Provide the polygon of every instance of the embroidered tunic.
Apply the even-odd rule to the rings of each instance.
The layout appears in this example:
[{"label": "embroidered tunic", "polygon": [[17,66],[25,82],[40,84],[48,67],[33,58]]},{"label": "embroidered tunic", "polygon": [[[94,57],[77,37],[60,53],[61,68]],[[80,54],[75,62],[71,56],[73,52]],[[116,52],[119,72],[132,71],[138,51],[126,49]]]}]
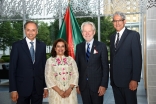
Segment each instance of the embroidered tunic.
[{"label": "embroidered tunic", "polygon": [[47,60],[45,68],[45,78],[46,84],[49,90],[49,104],[78,104],[77,98],[77,94],[75,86],[74,88],[71,92],[70,96],[65,98],[62,98],[56,91],[52,89],[52,87],[57,86],[62,90],[64,91],[68,89],[71,83],[72,84],[76,86],[78,85],[78,71],[77,66],[75,61],[72,57],[68,56],[69,57],[62,56],[62,61],[58,56],[54,58],[52,57],[51,57]]}]

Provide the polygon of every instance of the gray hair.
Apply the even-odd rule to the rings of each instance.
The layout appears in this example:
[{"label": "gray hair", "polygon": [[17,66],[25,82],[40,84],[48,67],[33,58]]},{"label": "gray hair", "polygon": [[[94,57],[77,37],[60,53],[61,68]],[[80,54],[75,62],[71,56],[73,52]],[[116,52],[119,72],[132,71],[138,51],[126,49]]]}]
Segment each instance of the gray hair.
[{"label": "gray hair", "polygon": [[122,17],[122,19],[124,19],[125,21],[126,17],[125,14],[119,11],[116,11],[113,15],[113,19],[115,15],[118,15]]},{"label": "gray hair", "polygon": [[81,31],[83,31],[84,24],[85,25],[91,25],[93,30],[96,31],[96,28],[94,23],[89,21],[85,22],[83,22],[81,26]]}]

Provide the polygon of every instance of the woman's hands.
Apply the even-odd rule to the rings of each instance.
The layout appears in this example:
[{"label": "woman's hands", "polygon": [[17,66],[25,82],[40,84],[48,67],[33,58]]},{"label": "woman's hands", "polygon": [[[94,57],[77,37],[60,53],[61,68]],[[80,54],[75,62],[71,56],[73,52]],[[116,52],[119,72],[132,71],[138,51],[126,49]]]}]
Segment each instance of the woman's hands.
[{"label": "woman's hands", "polygon": [[73,89],[72,88],[68,88],[64,93],[65,98],[66,97],[69,97],[71,93],[71,92]]},{"label": "woman's hands", "polygon": [[70,87],[65,91],[61,90],[60,88],[56,86],[52,87],[52,89],[53,89],[63,98],[69,97],[71,93],[72,89],[73,91],[74,85],[70,85]]},{"label": "woman's hands", "polygon": [[60,90],[57,92],[62,98],[65,98],[70,96],[72,89],[70,88],[69,87],[66,91]]},{"label": "woman's hands", "polygon": [[62,98],[65,98],[64,93],[66,93],[62,90],[61,90],[57,92]]}]

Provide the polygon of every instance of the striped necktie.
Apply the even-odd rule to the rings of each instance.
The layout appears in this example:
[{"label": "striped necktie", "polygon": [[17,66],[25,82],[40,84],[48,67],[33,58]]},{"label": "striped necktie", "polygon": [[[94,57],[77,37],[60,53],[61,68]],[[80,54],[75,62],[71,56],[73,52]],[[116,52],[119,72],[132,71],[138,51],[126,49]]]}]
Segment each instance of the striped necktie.
[{"label": "striped necktie", "polygon": [[30,42],[31,46],[30,48],[30,52],[32,60],[33,63],[35,58],[34,50],[34,46],[33,43],[35,42]]},{"label": "striped necktie", "polygon": [[119,42],[119,33],[115,34],[117,35],[117,39],[115,43],[115,47],[116,49]]},{"label": "striped necktie", "polygon": [[87,43],[87,47],[86,56],[87,62],[88,62],[90,55],[90,43]]}]

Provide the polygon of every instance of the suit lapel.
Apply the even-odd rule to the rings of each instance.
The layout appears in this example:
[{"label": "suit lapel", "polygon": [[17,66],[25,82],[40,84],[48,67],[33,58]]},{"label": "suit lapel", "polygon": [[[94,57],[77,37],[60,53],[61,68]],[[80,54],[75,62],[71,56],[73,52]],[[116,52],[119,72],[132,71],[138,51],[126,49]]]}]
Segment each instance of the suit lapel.
[{"label": "suit lapel", "polygon": [[[81,43],[83,44],[82,47],[83,56],[85,61],[86,62],[87,62],[86,57],[86,49],[85,45],[86,47],[86,42]],[[80,49],[80,51],[81,51],[81,50]]]},{"label": "suit lapel", "polygon": [[114,34],[111,39],[111,48],[113,48],[114,50],[115,46],[115,38],[116,34]]},{"label": "suit lapel", "polygon": [[128,32],[127,34],[128,30],[126,28],[122,35],[117,47],[116,52],[118,50],[123,43],[128,34]]},{"label": "suit lapel", "polygon": [[30,53],[25,37],[22,41],[22,46],[23,50],[27,53],[26,54],[30,59],[32,62]]}]

